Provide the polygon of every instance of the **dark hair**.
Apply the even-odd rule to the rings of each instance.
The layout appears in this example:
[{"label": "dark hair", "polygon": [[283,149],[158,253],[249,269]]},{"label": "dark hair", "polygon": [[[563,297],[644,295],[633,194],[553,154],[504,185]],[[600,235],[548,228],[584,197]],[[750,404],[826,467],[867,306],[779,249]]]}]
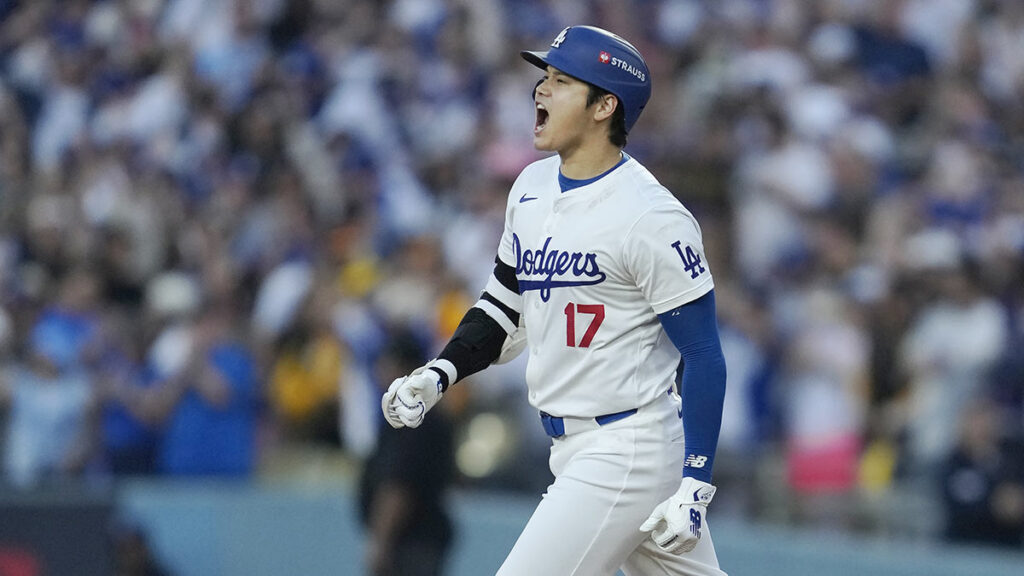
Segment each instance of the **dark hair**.
[{"label": "dark hair", "polygon": [[[625,115],[624,106],[622,100],[616,96],[618,103],[611,119],[609,134],[609,139],[612,144],[620,148],[625,147],[627,142],[627,132],[625,126]],[[586,105],[588,108],[599,101],[603,97],[611,93],[599,87],[588,83],[588,93]]]}]

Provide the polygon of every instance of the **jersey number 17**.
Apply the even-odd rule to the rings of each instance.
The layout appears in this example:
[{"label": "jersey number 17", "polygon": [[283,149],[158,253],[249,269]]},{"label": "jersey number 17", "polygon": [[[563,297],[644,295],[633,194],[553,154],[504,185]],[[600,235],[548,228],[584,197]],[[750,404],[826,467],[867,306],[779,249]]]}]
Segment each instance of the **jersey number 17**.
[{"label": "jersey number 17", "polygon": [[592,315],[593,317],[582,338],[577,345],[580,347],[589,347],[598,329],[604,320],[605,316],[605,309],[603,304],[576,304],[571,302],[566,305],[564,310],[567,320],[567,347],[576,347],[576,314]]}]

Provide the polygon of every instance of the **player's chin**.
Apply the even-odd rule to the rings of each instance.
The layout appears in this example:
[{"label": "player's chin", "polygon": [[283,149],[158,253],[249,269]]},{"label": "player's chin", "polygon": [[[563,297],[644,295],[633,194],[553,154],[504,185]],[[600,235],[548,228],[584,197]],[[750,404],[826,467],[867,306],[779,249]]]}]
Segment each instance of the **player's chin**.
[{"label": "player's chin", "polygon": [[533,133],[533,144],[536,149],[542,151],[549,151],[553,150],[553,142],[551,136],[553,133],[549,116],[545,116],[541,119],[538,119],[538,123],[534,126]]},{"label": "player's chin", "polygon": [[535,149],[541,151],[554,151],[555,149],[553,142],[542,133],[538,133],[533,135],[533,144]]}]

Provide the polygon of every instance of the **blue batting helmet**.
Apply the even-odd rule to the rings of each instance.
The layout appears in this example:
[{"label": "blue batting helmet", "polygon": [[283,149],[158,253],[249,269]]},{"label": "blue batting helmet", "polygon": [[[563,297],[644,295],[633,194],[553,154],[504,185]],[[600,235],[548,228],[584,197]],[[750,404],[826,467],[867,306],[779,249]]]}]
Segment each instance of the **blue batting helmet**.
[{"label": "blue batting helmet", "polygon": [[532,64],[544,70],[549,65],[569,75],[603,89],[615,95],[624,109],[625,130],[629,131],[640,115],[651,95],[651,83],[649,70],[645,61],[637,49],[624,39],[603,29],[591,26],[571,26],[562,30],[545,52],[535,51],[522,51],[521,56]]}]

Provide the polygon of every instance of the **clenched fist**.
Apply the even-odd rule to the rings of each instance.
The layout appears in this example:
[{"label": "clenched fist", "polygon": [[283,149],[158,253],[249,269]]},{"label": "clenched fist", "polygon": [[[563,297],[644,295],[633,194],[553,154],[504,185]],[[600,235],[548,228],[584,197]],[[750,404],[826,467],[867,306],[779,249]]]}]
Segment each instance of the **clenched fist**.
[{"label": "clenched fist", "polygon": [[410,375],[394,380],[387,391],[382,397],[381,404],[384,417],[393,428],[409,427],[416,428],[423,422],[425,415],[442,397],[442,386],[440,377],[437,372],[429,369],[433,361],[413,371]]},{"label": "clenched fist", "polygon": [[690,477],[684,477],[680,487],[674,495],[657,506],[651,515],[640,527],[641,532],[651,532],[651,537],[658,546],[668,552],[678,554],[686,553],[694,549],[701,537],[701,530],[704,524],[707,508],[715,493],[717,487]]}]

